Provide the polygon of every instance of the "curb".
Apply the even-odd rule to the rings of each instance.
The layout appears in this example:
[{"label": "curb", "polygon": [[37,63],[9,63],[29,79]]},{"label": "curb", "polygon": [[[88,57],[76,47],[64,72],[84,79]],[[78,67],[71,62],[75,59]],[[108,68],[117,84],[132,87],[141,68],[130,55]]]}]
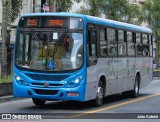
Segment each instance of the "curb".
[{"label": "curb", "polygon": [[7,96],[12,95],[12,82],[8,83],[1,83],[0,86],[0,96]]},{"label": "curb", "polygon": [[160,77],[154,77],[151,79],[156,80],[160,80]]},{"label": "curb", "polygon": [[7,96],[1,96],[0,99],[0,103],[8,102],[11,101],[16,100],[27,99],[25,98],[20,98],[14,97],[11,95]]}]

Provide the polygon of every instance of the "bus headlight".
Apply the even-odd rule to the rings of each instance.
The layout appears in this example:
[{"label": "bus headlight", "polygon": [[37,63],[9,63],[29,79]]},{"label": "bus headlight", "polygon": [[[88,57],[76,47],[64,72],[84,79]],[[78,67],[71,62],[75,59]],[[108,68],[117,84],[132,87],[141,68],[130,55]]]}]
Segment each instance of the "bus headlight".
[{"label": "bus headlight", "polygon": [[80,76],[76,78],[68,83],[66,87],[70,88],[79,86],[82,81],[83,81],[84,77],[82,76]]},{"label": "bus headlight", "polygon": [[15,79],[18,84],[23,85],[27,85],[29,84],[18,75],[15,75]]},{"label": "bus headlight", "polygon": [[20,76],[16,76],[16,80],[18,81],[21,80]]}]

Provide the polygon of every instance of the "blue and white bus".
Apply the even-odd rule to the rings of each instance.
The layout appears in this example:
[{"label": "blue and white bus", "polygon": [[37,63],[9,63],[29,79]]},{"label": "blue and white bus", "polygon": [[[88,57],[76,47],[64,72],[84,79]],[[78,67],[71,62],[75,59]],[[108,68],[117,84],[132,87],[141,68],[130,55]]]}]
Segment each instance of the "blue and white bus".
[{"label": "blue and white bus", "polygon": [[65,100],[86,101],[91,100],[95,106],[102,106],[104,96],[120,93],[123,95],[128,95],[131,97],[137,97],[139,93],[139,89],[148,85],[152,79],[152,31],[151,29],[134,25],[101,18],[78,14],[67,13],[61,12],[63,13],[40,13],[26,14],[21,16],[18,24],[15,47],[15,49],[13,79],[13,95],[16,97],[21,97],[32,98],[34,105],[44,105],[46,101],[55,100]]}]

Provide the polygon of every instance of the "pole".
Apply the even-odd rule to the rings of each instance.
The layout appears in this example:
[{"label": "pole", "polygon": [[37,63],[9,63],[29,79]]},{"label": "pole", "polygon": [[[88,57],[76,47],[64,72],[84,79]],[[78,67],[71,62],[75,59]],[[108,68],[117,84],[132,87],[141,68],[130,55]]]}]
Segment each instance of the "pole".
[{"label": "pole", "polygon": [[1,78],[7,78],[7,51],[6,42],[7,28],[7,11],[6,13],[7,9],[7,0],[2,0],[2,49],[1,47],[2,54],[1,59],[2,57],[1,62]]}]

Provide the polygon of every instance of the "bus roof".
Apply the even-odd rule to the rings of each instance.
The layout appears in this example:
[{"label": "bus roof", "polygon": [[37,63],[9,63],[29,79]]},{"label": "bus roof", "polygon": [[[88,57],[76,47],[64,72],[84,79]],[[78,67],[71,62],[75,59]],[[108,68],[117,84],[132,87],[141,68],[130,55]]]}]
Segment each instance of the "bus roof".
[{"label": "bus roof", "polygon": [[110,27],[113,27],[122,29],[126,30],[135,31],[146,33],[150,33],[151,35],[152,31],[150,28],[149,28],[136,25],[126,23],[112,20],[108,19],[105,19],[97,17],[87,15],[79,14],[64,12],[60,12],[56,13],[36,13],[24,14],[21,16],[65,16],[80,17],[88,23],[102,25]]},{"label": "bus roof", "polygon": [[111,27],[116,27],[117,28],[129,30],[134,31],[142,32],[146,33],[150,33],[151,35],[152,31],[150,28],[140,26],[127,23],[117,21],[106,19],[95,17],[91,16],[87,16],[88,22],[91,23],[97,24],[98,22],[99,25],[103,25]]}]

